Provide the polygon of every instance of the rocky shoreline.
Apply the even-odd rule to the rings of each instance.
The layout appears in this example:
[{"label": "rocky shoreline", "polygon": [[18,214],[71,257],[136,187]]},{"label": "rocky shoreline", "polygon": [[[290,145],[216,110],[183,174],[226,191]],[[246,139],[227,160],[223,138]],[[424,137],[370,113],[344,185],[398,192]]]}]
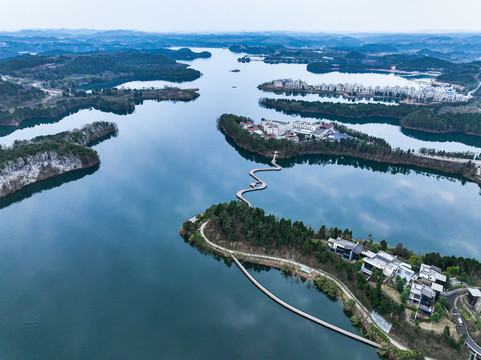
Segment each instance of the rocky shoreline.
[{"label": "rocky shoreline", "polygon": [[87,169],[100,164],[100,159],[96,151],[87,146],[118,133],[117,124],[104,122],[97,122],[85,126],[80,129],[48,136],[40,136],[31,140],[16,141],[13,146],[0,149],[0,199],[12,194],[31,184],[73,171]]}]

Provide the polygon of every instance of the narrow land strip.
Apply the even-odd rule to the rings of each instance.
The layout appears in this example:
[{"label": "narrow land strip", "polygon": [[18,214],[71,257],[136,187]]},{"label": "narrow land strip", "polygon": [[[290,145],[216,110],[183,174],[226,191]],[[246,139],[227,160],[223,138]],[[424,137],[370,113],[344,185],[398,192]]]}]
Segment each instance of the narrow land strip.
[{"label": "narrow land strip", "polygon": [[[292,265],[300,268],[302,267],[313,270],[313,272],[326,277],[336,283],[347,298],[356,300],[356,308],[365,319],[370,323],[375,323],[368,310],[359,302],[351,291],[337,278],[319,269],[313,269],[306,265],[291,260],[269,256],[234,251],[216,244],[209,240],[205,234],[204,229],[208,222],[207,220],[200,227],[200,234],[207,244],[212,248],[227,256],[237,255],[237,257],[241,256],[245,258],[250,258],[253,262],[261,260],[267,260],[276,263]],[[409,350],[408,348],[397,341],[388,334],[385,334],[389,339],[392,345],[401,350]]]},{"label": "narrow land strip", "polygon": [[233,253],[231,256],[234,261],[240,269],[252,283],[260,289],[264,293],[273,300],[284,307],[293,312],[316,323],[334,331],[358,341],[359,341],[376,348],[380,348],[382,346],[375,342],[340,328],[306,313],[290,305],[277,297],[270,292],[252,277],[237,259]]}]

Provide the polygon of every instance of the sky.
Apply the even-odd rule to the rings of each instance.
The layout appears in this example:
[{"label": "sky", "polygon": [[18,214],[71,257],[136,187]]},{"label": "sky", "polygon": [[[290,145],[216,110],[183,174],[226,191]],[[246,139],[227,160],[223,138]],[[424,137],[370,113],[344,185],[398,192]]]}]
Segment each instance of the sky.
[{"label": "sky", "polygon": [[286,0],[91,0],[3,0],[0,13],[0,31],[10,31],[35,28],[62,28],[75,29],[84,28],[104,30],[123,29],[157,32],[201,32],[274,31],[280,30],[308,32],[348,33],[356,32],[481,32],[481,0]]}]

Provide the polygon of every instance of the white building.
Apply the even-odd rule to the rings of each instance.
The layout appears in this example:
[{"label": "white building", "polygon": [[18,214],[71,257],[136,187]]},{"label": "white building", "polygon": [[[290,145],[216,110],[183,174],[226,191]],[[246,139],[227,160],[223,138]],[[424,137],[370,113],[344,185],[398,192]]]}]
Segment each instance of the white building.
[{"label": "white building", "polygon": [[358,242],[356,243],[338,237],[337,239],[330,238],[328,241],[329,250],[342,256],[343,259],[349,260],[358,260],[358,259],[363,248],[363,245]]},{"label": "white building", "polygon": [[433,304],[436,300],[439,295],[435,290],[428,286],[423,284],[413,283],[410,291],[409,300],[415,304],[421,310],[428,313],[433,314]]},{"label": "white building", "polygon": [[468,288],[468,295],[467,299],[469,303],[471,306],[475,307],[476,311],[481,312],[481,292],[479,288]]},{"label": "white building", "polygon": [[364,251],[360,254],[366,257],[364,257],[362,266],[361,271],[367,275],[372,275],[372,269],[375,268],[381,270],[386,277],[393,277],[399,273],[397,272],[401,269],[405,272],[409,273],[410,265],[402,262],[397,259],[397,257],[386,252],[381,250],[377,254],[370,251]]},{"label": "white building", "polygon": [[273,134],[277,136],[283,135],[291,130],[291,124],[288,122],[284,122],[271,120],[267,120],[263,119],[261,123],[265,133],[269,134]]},{"label": "white building", "polygon": [[294,121],[292,124],[292,130],[296,132],[309,134],[314,131],[318,129],[323,125],[319,124],[315,124],[306,122],[298,121]]},{"label": "white building", "polygon": [[417,279],[424,284],[431,286],[433,284],[438,285],[434,287],[443,291],[443,289],[447,281],[447,277],[441,273],[441,269],[431,265],[421,264],[419,273],[418,274]]}]

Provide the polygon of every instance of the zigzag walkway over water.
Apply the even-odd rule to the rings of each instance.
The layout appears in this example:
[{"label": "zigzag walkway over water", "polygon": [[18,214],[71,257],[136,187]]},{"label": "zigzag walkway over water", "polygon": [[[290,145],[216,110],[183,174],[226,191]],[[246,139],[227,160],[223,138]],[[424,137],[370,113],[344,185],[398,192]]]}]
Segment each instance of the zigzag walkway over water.
[{"label": "zigzag walkway over water", "polygon": [[240,190],[236,193],[237,198],[247,203],[251,207],[252,207],[251,203],[246,199],[243,196],[244,193],[252,191],[262,190],[267,187],[267,183],[255,175],[255,172],[266,171],[278,171],[282,169],[276,162],[277,154],[277,150],[274,154],[274,158],[271,162],[276,168],[253,169],[249,171],[249,175],[257,181],[250,184],[251,188]]},{"label": "zigzag walkway over water", "polygon": [[277,297],[271,293],[252,277],[237,259],[233,253],[231,256],[237,265],[253,284],[255,285],[263,292],[272,299],[289,310],[299,315],[316,323],[353,339],[359,341],[376,348],[380,348],[382,346],[375,342],[358,335],[345,330],[326,322],[321,320],[298,309],[288,304]]}]

